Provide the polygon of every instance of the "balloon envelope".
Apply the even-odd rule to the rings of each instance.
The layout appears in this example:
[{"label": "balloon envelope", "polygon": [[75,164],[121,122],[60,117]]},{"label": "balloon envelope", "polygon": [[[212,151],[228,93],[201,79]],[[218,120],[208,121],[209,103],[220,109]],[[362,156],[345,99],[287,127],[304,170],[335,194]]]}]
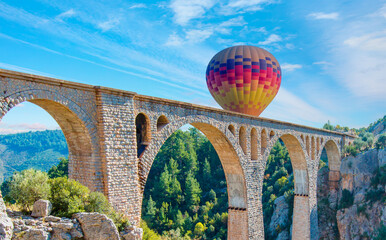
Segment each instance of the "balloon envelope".
[{"label": "balloon envelope", "polygon": [[279,63],[273,55],[267,51],[261,48],[252,46],[235,46],[223,50],[216,54],[209,63],[206,72],[206,81],[210,92],[219,105],[225,109],[242,113],[259,116],[276,95],[280,87],[281,81],[281,71]]}]

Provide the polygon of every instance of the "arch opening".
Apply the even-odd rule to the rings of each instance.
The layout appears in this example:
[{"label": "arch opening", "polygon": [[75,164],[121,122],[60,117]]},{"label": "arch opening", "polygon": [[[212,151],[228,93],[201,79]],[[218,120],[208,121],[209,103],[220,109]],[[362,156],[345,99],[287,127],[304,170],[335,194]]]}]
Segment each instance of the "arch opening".
[{"label": "arch opening", "polygon": [[261,132],[261,154],[262,156],[265,152],[266,147],[267,149],[267,134],[265,129],[264,128]]},{"label": "arch opening", "polygon": [[251,143],[250,147],[251,151],[251,160],[258,160],[258,134],[256,129],[254,128],[252,128],[251,133]]},{"label": "arch opening", "polygon": [[166,116],[162,115],[157,119],[157,131],[159,131],[166,126],[169,122],[169,121]]},{"label": "arch opening", "polygon": [[322,150],[319,163],[319,169],[317,177],[317,206],[318,218],[319,238],[327,238],[332,235],[339,237],[339,233],[336,216],[338,208],[338,192],[340,176],[340,155],[339,150],[336,144],[333,140],[327,140]]},{"label": "arch opening", "polygon": [[247,138],[246,131],[245,127],[241,126],[239,132],[239,143],[245,155],[246,153],[247,155]]},{"label": "arch opening", "polygon": [[[297,138],[289,134],[284,134],[278,140],[272,148],[268,157],[267,163],[264,175],[263,192],[264,226],[266,239],[286,238],[299,239],[306,239],[310,237],[310,223],[308,189],[308,176],[306,158],[302,147]],[[292,236],[290,236],[290,230],[292,227]]]},{"label": "arch opening", "polygon": [[[94,154],[90,135],[87,128],[83,122],[78,116],[78,115],[66,106],[53,100],[43,99],[36,98],[38,99],[33,99],[22,102],[24,104],[32,103],[42,109],[52,117],[54,121],[58,124],[64,136],[66,144],[68,148],[68,153],[64,155],[69,158],[69,177],[76,180],[90,188],[93,191],[104,191],[102,180],[98,183],[95,181],[96,175],[96,169],[92,167],[94,160]],[[49,164],[45,166],[36,166],[37,169],[49,167]],[[14,109],[14,105],[5,116]],[[2,116],[0,120],[4,120]],[[52,135],[53,133],[46,133]],[[55,153],[53,156],[57,156]]]},{"label": "arch opening", "polygon": [[232,124],[228,126],[228,129],[234,136],[236,132],[235,129],[235,128]]},{"label": "arch opening", "polygon": [[[194,225],[193,230],[185,228],[178,231],[184,232],[181,237],[186,233],[185,230],[191,230],[194,234],[194,226],[200,222],[208,227],[204,232],[209,237],[214,237],[217,233],[223,236],[228,235],[228,240],[231,233],[241,233],[246,239],[248,235],[247,229],[239,227],[247,225],[246,198],[246,193],[244,175],[237,154],[232,145],[222,132],[215,127],[207,123],[196,122],[194,123],[188,123],[195,128],[189,129],[193,136],[200,136],[208,140],[203,141],[199,140],[190,142],[186,140],[173,144],[177,146],[180,145],[177,149],[183,149],[190,146],[198,146],[204,143],[206,147],[199,152],[196,152],[197,162],[197,173],[195,176],[202,191],[208,191],[212,188],[219,201],[225,198],[226,202],[222,201],[222,207],[225,207],[225,212],[208,216],[226,220],[226,210],[228,213],[224,235],[224,228],[216,229],[220,226],[211,226],[202,215],[213,207],[213,203],[208,200],[211,195],[214,196],[213,192],[201,196],[199,207],[187,208],[180,208],[169,204],[168,209],[172,206],[173,212],[181,218],[185,219],[193,218]],[[146,218],[146,210],[149,203],[148,184],[153,176],[152,169],[160,169],[164,172],[167,167],[170,174],[172,171],[169,165],[165,165],[159,166],[156,160],[152,164],[150,172],[145,178],[146,184],[145,188],[142,212],[144,218]],[[205,175],[202,169],[208,162],[212,162],[213,157],[204,156],[210,153],[215,154],[219,165],[214,166],[209,164],[213,172],[222,173],[224,181],[221,183],[212,182],[214,178],[207,177],[204,180]],[[168,139],[161,139],[158,144],[164,144],[161,149],[150,144],[149,149],[159,149],[157,157],[167,154],[172,155],[173,151],[163,149],[175,135],[185,133],[181,130],[173,131],[172,126],[167,126],[163,131],[174,132]],[[189,161],[189,157],[183,161],[179,161],[177,156],[174,160],[178,163],[180,174],[186,170],[183,169]],[[187,174],[179,181],[183,194],[190,192],[183,185],[187,182]],[[165,226],[165,230],[175,229],[176,225]],[[178,201],[184,202],[188,198],[185,196]],[[147,153],[142,157],[145,158],[153,154]],[[160,203],[159,209],[163,206],[165,209],[165,204]],[[188,156],[185,154],[177,154],[181,157]],[[158,174],[159,178],[166,174]],[[163,192],[158,190],[151,193]],[[192,217],[197,213],[197,218]],[[216,188],[216,184],[221,186]],[[151,200],[154,201],[153,195]],[[240,221],[240,213],[242,217]],[[179,215],[178,211],[182,212]]]},{"label": "arch opening", "polygon": [[148,117],[143,113],[139,113],[136,117],[135,122],[136,126],[136,130],[137,150],[137,157],[140,158],[142,154],[143,154],[147,147],[150,143],[151,136],[150,135],[151,131],[150,130],[150,121]]}]

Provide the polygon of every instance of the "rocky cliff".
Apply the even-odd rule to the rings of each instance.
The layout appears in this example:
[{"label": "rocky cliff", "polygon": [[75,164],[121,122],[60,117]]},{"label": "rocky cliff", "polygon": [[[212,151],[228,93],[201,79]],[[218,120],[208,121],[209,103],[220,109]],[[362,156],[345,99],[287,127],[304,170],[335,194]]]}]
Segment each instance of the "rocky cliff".
[{"label": "rocky cliff", "polygon": [[328,168],[321,169],[319,172],[318,188],[319,235],[320,239],[384,239],[385,230],[386,208],[385,204],[386,196],[385,192],[386,176],[386,150],[381,150],[373,149],[357,155],[357,157],[349,156],[343,159],[341,165],[341,174],[339,183],[335,186],[328,182]]}]

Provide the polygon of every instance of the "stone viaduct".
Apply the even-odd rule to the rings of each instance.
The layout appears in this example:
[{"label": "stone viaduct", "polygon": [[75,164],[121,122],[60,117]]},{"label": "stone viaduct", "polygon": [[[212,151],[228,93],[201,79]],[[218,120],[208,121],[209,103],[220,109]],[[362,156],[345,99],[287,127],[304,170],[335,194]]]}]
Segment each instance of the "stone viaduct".
[{"label": "stone viaduct", "polygon": [[185,124],[191,124],[205,134],[217,151],[225,172],[228,191],[228,239],[240,240],[245,239],[264,239],[264,230],[262,206],[262,193],[263,179],[266,162],[273,145],[280,137],[288,149],[295,175],[295,191],[292,239],[318,239],[317,204],[316,194],[318,165],[323,147],[327,152],[330,170],[330,179],[332,183],[338,180],[342,148],[353,141],[353,136],[341,133],[246,115],[192,104],[140,95],[132,92],[82,84],[33,75],[0,69],[0,121],[7,112],[17,105],[25,101],[33,103],[46,110],[57,122],[65,135],[69,150],[69,165],[70,177],[79,181],[93,190],[103,192],[115,208],[124,212],[136,224],[140,223],[143,192],[147,177],[157,152],[170,135]]}]

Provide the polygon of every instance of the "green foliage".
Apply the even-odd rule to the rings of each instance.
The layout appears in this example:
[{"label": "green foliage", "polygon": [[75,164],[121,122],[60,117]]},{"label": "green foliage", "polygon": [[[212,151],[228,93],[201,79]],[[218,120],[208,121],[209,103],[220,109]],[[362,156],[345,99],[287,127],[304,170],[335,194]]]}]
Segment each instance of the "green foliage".
[{"label": "green foliage", "polygon": [[330,130],[332,131],[335,130],[335,129],[333,125],[332,126],[329,120],[328,121],[325,125],[324,123],[323,129]]},{"label": "green foliage", "polygon": [[23,210],[28,211],[32,210],[33,203],[40,199],[47,199],[50,189],[48,182],[48,178],[47,173],[38,170],[32,169],[28,169],[20,172],[16,172],[12,177],[9,187],[9,192],[7,195],[9,199],[13,200],[22,207]]},{"label": "green foliage", "polygon": [[386,145],[386,133],[384,133],[380,135],[379,136],[375,144],[375,147],[378,149],[384,149]]},{"label": "green foliage", "polygon": [[339,209],[342,209],[351,207],[353,205],[354,199],[353,195],[349,190],[345,189],[343,189],[342,194],[341,200],[340,202]]},{"label": "green foliage", "polygon": [[56,165],[53,166],[49,169],[48,174],[49,178],[66,177],[68,177],[68,166],[69,162],[68,158],[59,158],[60,162]]},{"label": "green foliage", "polygon": [[344,148],[344,153],[348,153],[346,154],[351,155],[355,157],[357,154],[358,153],[357,148],[351,145],[346,145]]},{"label": "green foliage", "polygon": [[63,177],[51,179],[49,180],[51,187],[50,195],[49,199],[51,202],[53,207],[52,212],[54,215],[64,217],[71,217],[73,213],[81,212],[85,212],[85,204],[89,198],[90,190],[85,186],[74,180]]},{"label": "green foliage", "polygon": [[48,130],[46,131],[42,131],[23,133],[4,135],[0,135],[0,161],[5,159],[4,168],[0,168],[0,182],[2,182],[1,175],[6,179],[12,176],[13,172],[20,171],[30,168],[32,168],[43,171],[48,171],[52,165],[56,165],[59,161],[58,159],[62,157],[68,158],[68,150],[66,140],[61,130]]},{"label": "green foliage", "polygon": [[377,230],[377,234],[375,238],[373,239],[378,240],[382,240],[386,239],[386,226],[383,222],[382,220],[380,228]]},{"label": "green foliage", "polygon": [[[169,137],[160,150],[153,164],[146,184],[143,203],[142,212],[143,219],[148,227],[158,234],[164,239],[226,239],[227,233],[227,216],[226,212],[228,207],[225,175],[220,161],[215,150],[208,140],[196,129],[193,128],[188,131],[177,131]],[[204,227],[200,232],[195,231],[197,223],[201,223]]]},{"label": "green foliage", "polygon": [[91,192],[84,207],[84,210],[87,212],[96,212],[104,214],[109,214],[111,210],[110,204],[109,203],[106,197],[100,192]]}]

